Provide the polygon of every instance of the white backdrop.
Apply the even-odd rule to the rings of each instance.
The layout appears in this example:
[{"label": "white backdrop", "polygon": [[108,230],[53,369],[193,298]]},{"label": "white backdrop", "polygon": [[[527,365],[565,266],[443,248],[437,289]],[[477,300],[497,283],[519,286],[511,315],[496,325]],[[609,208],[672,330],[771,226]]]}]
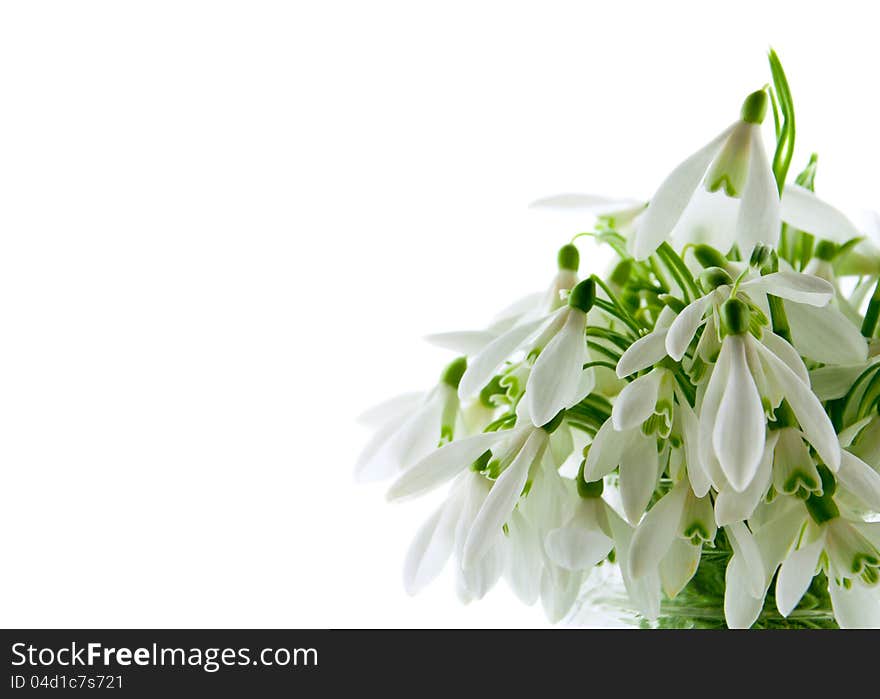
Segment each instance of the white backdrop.
[{"label": "white backdrop", "polygon": [[880,206],[876,18],[867,2],[437,2],[9,2],[0,6],[0,492],[0,626],[544,626],[541,610],[521,607],[502,585],[483,603],[460,607],[448,575],[414,600],[404,594],[399,570],[413,530],[431,510],[428,501],[387,507],[381,487],[355,486],[351,467],[366,435],[352,420],[362,409],[396,392],[431,385],[448,355],[420,341],[427,332],[479,326],[515,296],[546,284],[557,247],[579,228],[578,222],[541,218],[525,209],[530,199],[566,190],[649,197],[665,172],[735,118],[743,96],[770,80],[765,55],[772,43],[788,71],[798,117],[797,172],[812,149],[820,153],[818,192],[845,207]]}]

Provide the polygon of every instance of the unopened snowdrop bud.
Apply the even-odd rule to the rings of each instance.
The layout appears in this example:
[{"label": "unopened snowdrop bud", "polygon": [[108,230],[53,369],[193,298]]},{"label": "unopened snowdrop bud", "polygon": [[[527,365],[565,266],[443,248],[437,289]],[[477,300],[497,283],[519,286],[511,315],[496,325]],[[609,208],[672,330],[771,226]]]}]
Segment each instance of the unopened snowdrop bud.
[{"label": "unopened snowdrop bud", "polygon": [[823,261],[829,262],[833,260],[839,250],[839,246],[831,241],[823,240],[818,243],[815,249],[814,256]]},{"label": "unopened snowdrop bud", "polygon": [[704,267],[718,267],[723,268],[727,266],[728,260],[724,255],[714,248],[705,244],[696,244],[692,249],[695,259]]},{"label": "unopened snowdrop bud", "polygon": [[463,356],[452,361],[444,370],[441,376],[441,381],[456,390],[457,390],[461,379],[467,367],[467,358]]},{"label": "unopened snowdrop bud", "polygon": [[721,286],[730,285],[734,282],[731,277],[723,268],[717,267],[709,267],[701,272],[699,276],[699,283],[704,292],[708,293]]},{"label": "unopened snowdrop bud", "polygon": [[596,294],[596,285],[594,279],[587,279],[577,284],[571,291],[568,301],[570,307],[579,309],[585,313],[590,311],[595,300]]},{"label": "unopened snowdrop bud", "polygon": [[741,119],[747,123],[760,124],[762,123],[766,115],[769,100],[766,91],[762,89],[752,93],[747,97],[743,103],[741,111]]},{"label": "unopened snowdrop bud", "polygon": [[580,255],[576,246],[572,244],[568,244],[559,249],[557,257],[558,265],[559,269],[577,272],[579,268]]},{"label": "unopened snowdrop bud", "polygon": [[730,335],[741,335],[749,331],[750,323],[750,319],[751,313],[746,303],[737,298],[730,298],[721,305],[721,314],[726,332]]},{"label": "unopened snowdrop bud", "polygon": [[618,263],[611,272],[609,280],[615,287],[623,287],[629,279],[632,271],[633,261],[631,258],[627,258]]}]

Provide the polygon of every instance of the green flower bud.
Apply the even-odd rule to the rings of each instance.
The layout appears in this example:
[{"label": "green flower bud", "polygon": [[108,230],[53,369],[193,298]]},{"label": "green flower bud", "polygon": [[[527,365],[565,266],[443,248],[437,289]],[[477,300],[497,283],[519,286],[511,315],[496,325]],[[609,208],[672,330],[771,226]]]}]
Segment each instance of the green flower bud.
[{"label": "green flower bud", "polygon": [[698,262],[704,267],[718,267],[725,268],[728,262],[726,257],[711,246],[704,244],[699,244],[693,247],[693,253]]},{"label": "green flower bud", "polygon": [[441,376],[441,381],[446,384],[457,390],[461,379],[467,367],[467,358],[463,356],[452,361],[444,370]]},{"label": "green flower bud", "polygon": [[830,241],[822,240],[817,245],[815,251],[815,256],[824,261],[832,261],[838,251],[838,245]]},{"label": "green flower bud", "polygon": [[561,269],[573,271],[578,271],[580,258],[579,252],[576,246],[572,244],[568,244],[559,249],[557,259],[559,268]]},{"label": "green flower bud", "polygon": [[569,296],[568,303],[570,307],[578,309],[586,313],[592,308],[596,295],[596,285],[594,279],[587,279],[578,283],[572,290]]},{"label": "green flower bud", "polygon": [[633,259],[625,259],[618,263],[615,267],[610,276],[609,281],[613,284],[619,287],[624,286],[629,279],[633,264]]},{"label": "green flower bud", "polygon": [[737,298],[730,298],[720,307],[723,323],[729,335],[740,335],[746,333],[749,329],[751,313],[746,303]]},{"label": "green flower bud", "polygon": [[730,285],[734,282],[728,272],[722,268],[718,267],[708,267],[701,272],[698,279],[701,287],[707,293],[721,286]]},{"label": "green flower bud", "polygon": [[769,100],[765,90],[760,90],[750,94],[743,103],[741,111],[741,119],[747,123],[762,124],[766,114]]}]

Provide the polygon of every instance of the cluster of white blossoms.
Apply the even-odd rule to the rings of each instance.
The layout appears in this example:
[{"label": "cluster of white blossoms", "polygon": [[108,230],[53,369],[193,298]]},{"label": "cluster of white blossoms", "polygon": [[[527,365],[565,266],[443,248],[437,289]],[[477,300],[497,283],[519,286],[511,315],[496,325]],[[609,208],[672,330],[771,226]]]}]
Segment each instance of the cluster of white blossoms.
[{"label": "cluster of white blossoms", "polygon": [[[814,194],[816,156],[792,182],[786,182],[794,142],[794,114],[784,72],[771,51],[774,84],[747,96],[738,120],[672,171],[649,202],[613,201],[571,194],[540,201],[537,206],[584,209],[595,223],[589,234],[617,256],[607,274],[582,276],[577,239],[559,249],[557,271],[547,290],[516,302],[486,329],[435,335],[429,340],[458,354],[428,393],[403,396],[371,410],[363,420],[377,431],[356,465],[359,480],[393,479],[387,496],[395,502],[447,486],[448,497],[416,534],[404,566],[407,591],[417,593],[451,563],[463,601],[480,599],[503,577],[527,605],[540,599],[550,620],[562,620],[574,607],[586,580],[596,566],[617,566],[632,605],[648,621],[676,612],[698,625],[700,595],[720,609],[728,627],[880,627],[880,345],[874,340],[880,316],[880,253],[869,226],[861,228]],[[761,126],[768,112],[773,115],[777,143],[771,159],[765,150]],[[690,613],[674,604],[687,595]]]}]

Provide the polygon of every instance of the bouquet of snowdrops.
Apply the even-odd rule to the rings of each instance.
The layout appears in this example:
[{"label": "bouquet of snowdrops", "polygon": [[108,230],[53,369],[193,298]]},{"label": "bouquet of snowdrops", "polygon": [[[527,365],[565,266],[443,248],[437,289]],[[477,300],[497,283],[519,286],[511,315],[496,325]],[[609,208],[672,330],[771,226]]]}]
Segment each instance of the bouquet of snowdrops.
[{"label": "bouquet of snowdrops", "polygon": [[[615,570],[643,625],[685,627],[880,627],[880,368],[874,339],[880,316],[880,250],[847,217],[814,194],[815,155],[790,183],[787,179],[796,133],[791,95],[777,55],[770,51],[773,84],[746,96],[739,119],[671,172],[648,203],[569,195],[542,200],[538,206],[582,207],[591,213],[596,226],[558,249],[556,271],[547,290],[510,305],[489,328],[431,336],[432,342],[459,353],[428,392],[391,400],[363,416],[378,431],[356,466],[359,479],[394,478],[387,496],[396,501],[447,486],[446,501],[416,533],[405,563],[405,588],[415,594],[451,561],[463,601],[482,598],[502,576],[525,603],[541,601],[552,622],[571,614],[593,569]],[[581,270],[576,239],[585,234],[614,250],[615,264],[602,276]],[[770,158],[760,128],[769,114],[775,125],[776,145]]]}]

